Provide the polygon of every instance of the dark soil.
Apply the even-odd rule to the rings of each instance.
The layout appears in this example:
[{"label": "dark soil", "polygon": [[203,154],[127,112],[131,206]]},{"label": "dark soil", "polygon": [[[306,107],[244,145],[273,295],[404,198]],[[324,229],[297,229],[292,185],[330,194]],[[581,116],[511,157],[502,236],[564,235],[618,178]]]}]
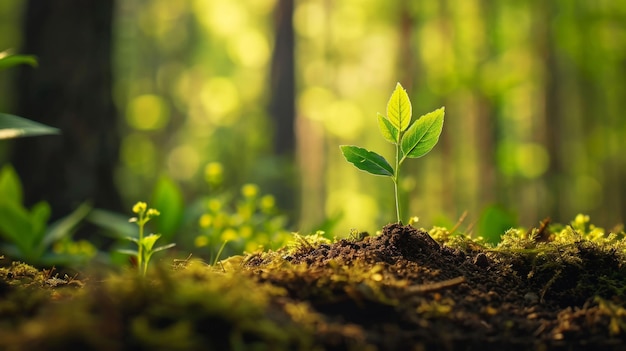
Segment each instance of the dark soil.
[{"label": "dark soil", "polygon": [[175,262],[173,267],[156,267],[145,280],[133,272],[94,274],[84,279],[57,276],[49,271],[41,272],[26,265],[14,263],[0,270],[0,350],[427,350],[626,350],[626,271],[623,246],[584,239],[561,243],[543,226],[527,241],[521,239],[499,249],[488,249],[470,240],[437,242],[425,232],[412,227],[393,224],[385,227],[380,235],[341,240],[331,243],[303,236],[295,247],[226,259],[217,267],[186,260]]},{"label": "dark soil", "polygon": [[357,349],[368,347],[381,350],[566,350],[581,349],[626,350],[625,325],[624,295],[625,269],[614,256],[587,242],[579,242],[575,251],[582,260],[570,265],[566,259],[553,265],[534,256],[489,252],[483,250],[463,251],[438,244],[427,233],[408,226],[393,224],[385,227],[381,235],[357,241],[341,240],[333,244],[307,248],[305,244],[297,253],[284,259],[292,264],[303,264],[307,269],[294,271],[290,265],[279,269],[258,257],[248,263],[259,279],[287,289],[291,298],[308,302],[322,317],[316,331],[316,340],[329,349]]}]

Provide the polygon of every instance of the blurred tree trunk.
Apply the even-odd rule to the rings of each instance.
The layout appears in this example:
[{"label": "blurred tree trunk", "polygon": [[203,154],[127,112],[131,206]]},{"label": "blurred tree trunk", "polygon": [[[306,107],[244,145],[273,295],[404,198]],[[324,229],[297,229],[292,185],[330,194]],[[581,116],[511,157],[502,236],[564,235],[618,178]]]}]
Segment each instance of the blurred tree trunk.
[{"label": "blurred tree trunk", "polygon": [[66,215],[84,201],[91,201],[96,207],[120,210],[120,199],[113,181],[113,173],[118,156],[117,114],[111,97],[111,67],[112,23],[114,0],[62,0],[58,1],[29,0],[24,13],[24,43],[20,52],[35,55],[39,58],[39,68],[23,67],[18,75],[18,89],[17,114],[61,129],[63,135],[18,139],[13,146],[11,161],[15,166],[23,182],[26,203],[30,205],[40,200],[51,202],[54,219]]},{"label": "blurred tree trunk", "polygon": [[291,218],[296,218],[298,214],[297,205],[298,201],[297,194],[298,182],[295,167],[295,153],[296,149],[295,128],[295,85],[294,30],[292,22],[294,9],[294,0],[280,0],[276,3],[274,12],[275,28],[275,41],[271,65],[269,114],[273,121],[273,150],[278,160],[278,173],[274,180],[273,192],[277,195],[280,207],[290,210],[289,214]]},{"label": "blurred tree trunk", "polygon": [[295,150],[295,131],[294,127],[295,115],[295,80],[294,57],[294,32],[292,21],[294,6],[294,0],[278,0],[275,11],[275,44],[271,69],[271,92],[270,113],[274,121],[274,152],[279,155],[293,155]]}]

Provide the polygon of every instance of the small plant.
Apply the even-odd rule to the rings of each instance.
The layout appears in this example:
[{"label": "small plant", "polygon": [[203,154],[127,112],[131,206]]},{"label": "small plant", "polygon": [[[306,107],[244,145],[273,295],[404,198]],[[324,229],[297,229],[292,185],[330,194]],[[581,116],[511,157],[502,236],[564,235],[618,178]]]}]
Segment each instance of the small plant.
[{"label": "small plant", "polygon": [[399,168],[407,158],[419,158],[428,153],[437,143],[443,127],[444,115],[444,106],[438,109],[422,116],[411,123],[412,113],[412,107],[407,92],[398,82],[387,104],[387,116],[378,113],[378,125],[384,138],[396,146],[395,168],[382,156],[376,153],[357,146],[347,145],[340,146],[342,152],[347,161],[353,164],[359,169],[375,175],[391,177],[394,187],[397,222],[401,221],[398,195]]},{"label": "small plant", "polygon": [[126,239],[137,244],[138,247],[136,251],[132,250],[119,250],[123,253],[135,256],[137,260],[137,266],[140,273],[145,276],[147,272],[147,268],[151,257],[155,252],[161,251],[175,246],[175,244],[173,243],[154,248],[156,241],[160,238],[161,234],[151,234],[147,236],[144,236],[144,228],[146,223],[152,218],[160,215],[159,211],[152,208],[148,208],[146,202],[137,202],[133,207],[132,211],[137,214],[137,217],[133,217],[129,219],[129,222],[137,223],[139,230],[139,238],[127,237]]},{"label": "small plant", "polygon": [[15,259],[24,261],[32,265],[43,266],[59,265],[64,266],[82,263],[94,257],[97,251],[95,247],[85,240],[75,241],[72,236],[78,226],[91,210],[91,206],[87,204],[82,205],[69,215],[52,223],[48,223],[51,213],[50,205],[45,200],[37,203],[29,209],[23,205],[23,187],[18,175],[10,165],[6,165],[0,169],[0,251]]}]

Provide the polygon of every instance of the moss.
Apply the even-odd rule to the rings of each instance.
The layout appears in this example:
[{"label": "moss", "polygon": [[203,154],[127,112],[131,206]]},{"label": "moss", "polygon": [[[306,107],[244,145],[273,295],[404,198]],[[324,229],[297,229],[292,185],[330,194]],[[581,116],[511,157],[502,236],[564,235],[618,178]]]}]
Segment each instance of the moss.
[{"label": "moss", "polygon": [[135,272],[87,272],[88,280],[82,280],[16,263],[0,269],[0,349],[23,350],[39,349],[140,350],[390,350],[414,347],[432,349],[482,348],[486,343],[495,349],[557,349],[581,344],[600,347],[626,344],[626,255],[623,232],[610,233],[589,224],[584,215],[566,226],[551,225],[546,221],[531,230],[513,229],[505,233],[500,245],[490,246],[478,239],[437,227],[429,232],[397,224],[387,226],[376,236],[353,235],[347,239],[330,241],[320,236],[296,236],[292,244],[281,249],[225,259],[213,267],[195,259],[175,260],[172,266],[155,266],[144,279]]},{"label": "moss", "polygon": [[[288,312],[273,305],[273,300],[285,294],[284,290],[267,284],[258,283],[235,271],[224,272],[193,262],[183,270],[172,271],[162,267],[156,270],[154,279],[142,279],[133,272],[111,274],[97,279],[103,281],[88,288],[89,292],[51,304],[41,305],[33,310],[32,317],[25,323],[15,323],[19,327],[0,330],[0,348],[10,345],[16,350],[44,349],[117,349],[142,350],[252,349],[285,350],[309,349],[311,337],[304,327],[292,322]],[[6,322],[6,314],[2,314],[2,320]]]}]

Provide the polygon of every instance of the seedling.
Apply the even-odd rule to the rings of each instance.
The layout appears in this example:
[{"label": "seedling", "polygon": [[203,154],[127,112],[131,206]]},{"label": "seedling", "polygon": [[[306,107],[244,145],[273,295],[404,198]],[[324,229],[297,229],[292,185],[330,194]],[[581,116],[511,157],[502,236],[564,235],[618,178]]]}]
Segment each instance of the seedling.
[{"label": "seedling", "polygon": [[137,217],[133,217],[129,219],[129,222],[136,222],[139,228],[139,238],[129,237],[125,238],[137,244],[138,248],[136,251],[132,250],[119,250],[123,253],[135,256],[137,260],[137,266],[140,273],[145,276],[147,272],[147,268],[151,257],[155,252],[161,251],[175,246],[174,243],[169,244],[155,248],[153,248],[156,241],[160,238],[161,234],[151,234],[147,236],[144,236],[144,228],[146,223],[152,218],[160,215],[158,210],[151,208],[148,209],[146,202],[137,202],[133,207],[133,212],[137,214]]},{"label": "seedling", "polygon": [[396,146],[395,168],[381,155],[363,148],[351,145],[340,145],[341,150],[346,160],[358,168],[374,175],[390,177],[394,184],[394,188],[397,222],[401,221],[398,190],[399,176],[399,168],[407,158],[419,158],[428,153],[437,143],[442,130],[444,118],[444,106],[438,109],[422,116],[411,123],[412,113],[412,107],[407,92],[398,82],[387,104],[387,116],[378,113],[378,123],[381,133],[385,139]]}]

